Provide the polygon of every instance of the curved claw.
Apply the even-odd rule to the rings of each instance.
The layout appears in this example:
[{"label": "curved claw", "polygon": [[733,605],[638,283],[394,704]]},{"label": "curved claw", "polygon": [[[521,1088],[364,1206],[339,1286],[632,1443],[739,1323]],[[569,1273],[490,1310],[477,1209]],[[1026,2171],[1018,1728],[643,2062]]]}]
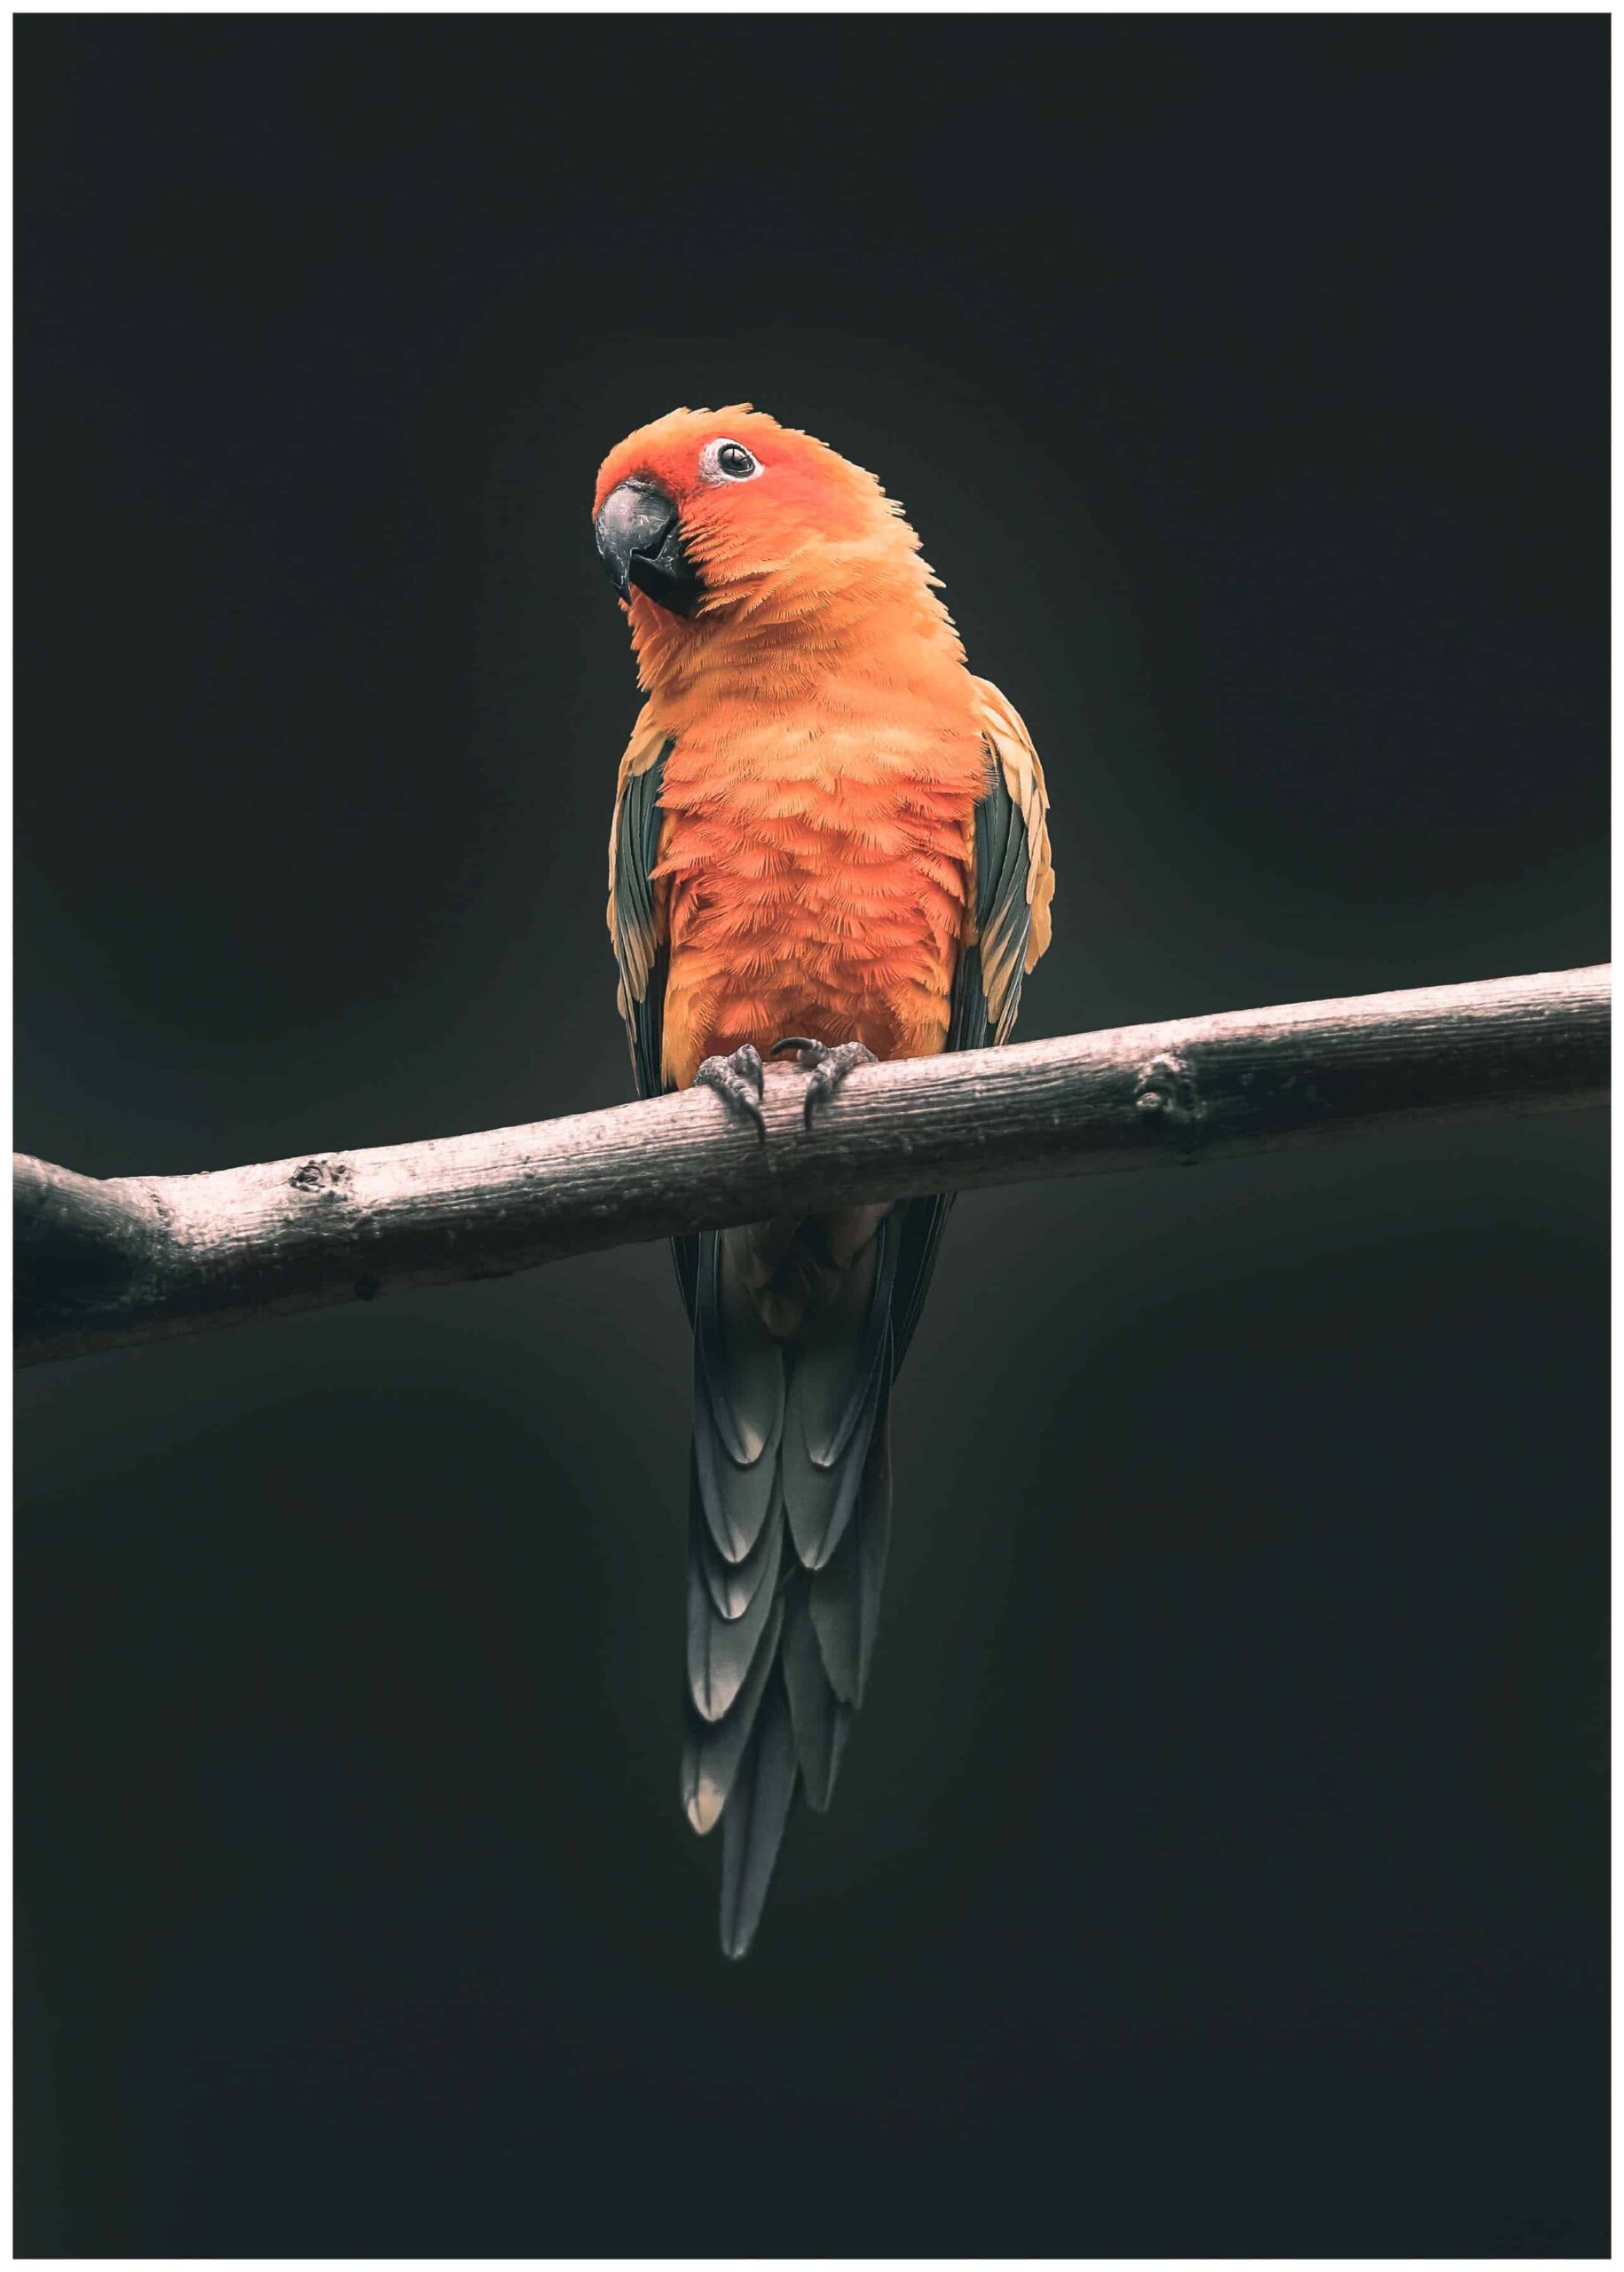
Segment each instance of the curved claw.
[{"label": "curved claw", "polygon": [[745,1043],[727,1057],[714,1055],[703,1059],[694,1076],[694,1085],[708,1087],[720,1097],[731,1113],[741,1116],[754,1126],[759,1140],[765,1143],[767,1132],[762,1106],[764,1070],[761,1056],[753,1045]]},{"label": "curved claw", "polygon": [[851,1040],[832,1048],[815,1043],[802,1045],[798,1063],[810,1073],[803,1104],[803,1124],[809,1133],[813,1128],[816,1108],[842,1084],[852,1070],[878,1061],[875,1053],[864,1045]]}]

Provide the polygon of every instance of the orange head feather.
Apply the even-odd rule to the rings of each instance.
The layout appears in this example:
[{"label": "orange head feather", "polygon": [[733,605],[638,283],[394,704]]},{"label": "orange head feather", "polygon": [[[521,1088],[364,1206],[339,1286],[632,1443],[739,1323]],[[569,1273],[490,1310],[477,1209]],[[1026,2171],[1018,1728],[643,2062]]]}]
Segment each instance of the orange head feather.
[{"label": "orange head feather", "polygon": [[675,512],[675,531],[698,584],[682,614],[639,588],[635,565],[622,591],[645,690],[675,687],[717,670],[777,678],[792,645],[803,669],[821,655],[851,661],[854,648],[883,651],[934,669],[962,664],[962,650],[914,532],[874,477],[816,439],[742,403],[715,411],[677,409],[631,434],[609,454],[599,471],[593,509],[603,544],[602,516],[618,492],[664,499]]}]

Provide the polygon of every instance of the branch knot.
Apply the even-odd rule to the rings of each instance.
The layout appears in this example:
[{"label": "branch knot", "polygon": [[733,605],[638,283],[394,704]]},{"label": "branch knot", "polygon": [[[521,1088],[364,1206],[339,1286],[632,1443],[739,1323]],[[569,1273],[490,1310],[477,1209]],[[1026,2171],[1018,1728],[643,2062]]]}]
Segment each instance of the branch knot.
[{"label": "branch knot", "polygon": [[1206,1109],[1199,1095],[1194,1069],[1190,1061],[1176,1050],[1157,1054],[1140,1068],[1135,1085],[1135,1107],[1139,1115],[1156,1121],[1176,1149],[1194,1151],[1201,1139]]},{"label": "branch knot", "polygon": [[312,1158],[306,1161],[288,1179],[291,1187],[311,1194],[320,1193],[330,1198],[341,1195],[344,1186],[350,1181],[351,1171],[348,1163],[339,1160]]}]

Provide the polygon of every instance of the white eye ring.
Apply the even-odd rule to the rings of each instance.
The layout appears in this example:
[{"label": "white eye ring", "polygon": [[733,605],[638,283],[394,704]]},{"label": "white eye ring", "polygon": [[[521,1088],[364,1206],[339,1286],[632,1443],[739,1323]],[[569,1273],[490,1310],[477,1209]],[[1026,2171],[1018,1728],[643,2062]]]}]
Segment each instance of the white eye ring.
[{"label": "white eye ring", "polygon": [[762,469],[760,463],[745,446],[727,438],[719,438],[705,446],[700,456],[699,469],[702,479],[713,483],[737,483],[749,480],[759,475]]}]

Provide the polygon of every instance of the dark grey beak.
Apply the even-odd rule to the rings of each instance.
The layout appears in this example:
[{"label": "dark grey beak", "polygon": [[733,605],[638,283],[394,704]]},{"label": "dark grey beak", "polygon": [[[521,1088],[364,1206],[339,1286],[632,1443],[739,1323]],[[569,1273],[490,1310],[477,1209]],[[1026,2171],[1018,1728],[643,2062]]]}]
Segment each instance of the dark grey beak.
[{"label": "dark grey beak", "polygon": [[594,525],[596,547],[607,573],[624,599],[634,584],[667,611],[684,618],[691,614],[703,593],[702,581],[682,547],[676,505],[656,484],[642,477],[621,483],[608,497]]}]

